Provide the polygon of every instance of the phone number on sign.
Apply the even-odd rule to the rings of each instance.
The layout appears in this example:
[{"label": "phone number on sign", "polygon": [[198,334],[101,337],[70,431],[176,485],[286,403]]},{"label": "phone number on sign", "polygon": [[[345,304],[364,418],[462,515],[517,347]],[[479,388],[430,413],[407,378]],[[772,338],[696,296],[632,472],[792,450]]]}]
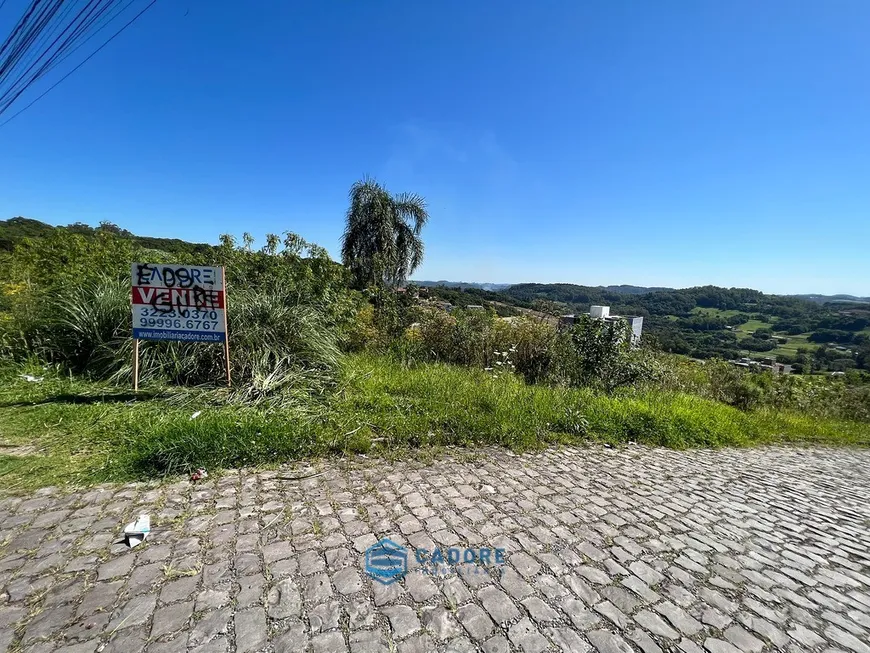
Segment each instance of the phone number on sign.
[{"label": "phone number on sign", "polygon": [[199,320],[210,320],[214,321],[218,319],[217,311],[213,310],[201,310],[193,308],[184,308],[174,309],[167,311],[155,308],[141,307],[138,312],[140,317],[167,318],[179,318]]},{"label": "phone number on sign", "polygon": [[141,327],[168,328],[196,330],[217,330],[219,324],[217,321],[173,318],[148,318],[142,317],[139,321]]}]

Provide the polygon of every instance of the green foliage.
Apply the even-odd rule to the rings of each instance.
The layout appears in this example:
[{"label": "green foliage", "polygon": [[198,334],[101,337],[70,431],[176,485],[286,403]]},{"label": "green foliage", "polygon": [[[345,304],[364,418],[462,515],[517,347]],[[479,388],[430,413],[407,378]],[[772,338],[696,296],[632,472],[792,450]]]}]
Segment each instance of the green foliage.
[{"label": "green foliage", "polygon": [[[88,382],[32,365],[0,367],[0,411],[5,446],[0,454],[0,489],[21,491],[45,485],[80,485],[108,481],[127,481],[192,471],[203,465],[211,472],[240,465],[269,465],[307,456],[364,452],[395,456],[410,455],[411,448],[453,445],[505,445],[521,451],[557,443],[600,441],[615,443],[634,442],[675,447],[740,445],[769,442],[817,442],[870,445],[870,430],[865,422],[803,416],[788,410],[744,412],[714,400],[672,390],[627,388],[608,395],[586,388],[527,384],[515,374],[494,375],[486,371],[436,363],[406,366],[382,356],[353,356],[348,359],[336,393],[299,397],[299,401],[284,405],[235,403],[224,389],[200,390],[152,386],[152,391],[137,395],[100,382]],[[27,371],[45,379],[32,384],[17,376]]]},{"label": "green foliage", "polygon": [[154,250],[177,257],[191,253],[205,255],[212,250],[212,246],[205,244],[190,243],[179,239],[157,238],[136,235],[122,229],[110,222],[104,221],[95,229],[84,223],[76,223],[63,227],[55,227],[36,220],[20,217],[0,221],[0,250],[13,251],[14,247],[26,239],[34,240],[49,237],[59,233],[81,236],[89,240],[102,233],[117,236],[130,241],[133,246],[142,249]]},{"label": "green foliage", "polygon": [[425,200],[416,194],[403,193],[393,196],[381,185],[374,180],[366,179],[353,185],[350,192],[350,206],[347,213],[346,226],[342,241],[342,261],[353,277],[359,288],[386,285],[395,286],[405,281],[422,262],[424,248],[420,234],[428,219]]},{"label": "green foliage", "polygon": [[776,348],[777,343],[768,337],[763,339],[761,338],[752,337],[743,339],[739,342],[739,346],[744,349],[754,352],[763,352],[770,351]]},{"label": "green foliage", "polygon": [[0,250],[12,251],[16,243],[26,238],[38,238],[48,235],[54,228],[46,224],[39,221],[22,217],[17,217],[7,220],[0,220]]},{"label": "green foliage", "polygon": [[544,321],[524,316],[515,317],[508,321],[499,318],[494,311],[466,310],[458,309],[449,314],[443,311],[429,311],[422,314],[419,323],[405,335],[405,341],[409,344],[408,357],[426,361],[438,361],[470,366],[493,371],[505,363],[503,353],[508,351],[512,368],[530,383],[546,381],[550,374],[558,334],[554,326]]},{"label": "green foliage", "polygon": [[823,343],[849,344],[855,341],[855,334],[849,331],[829,329],[819,329],[811,334],[808,338],[810,342]]},{"label": "green foliage", "polygon": [[[589,287],[570,284],[518,284],[500,291],[500,301],[527,308],[549,303],[552,307],[548,312],[575,313],[587,312],[592,304],[609,305],[615,314],[644,316],[644,333],[653,338],[661,350],[704,359],[717,357],[731,359],[750,353],[794,356],[796,347],[812,343],[831,343],[859,346],[870,322],[870,306],[856,302],[820,304],[799,296],[768,295],[754,290],[707,286],[677,290],[657,289],[629,293],[613,287]],[[812,371],[835,370],[849,365],[843,360],[836,362],[820,359]],[[772,331],[788,336],[785,342],[765,343]],[[846,355],[854,360],[854,366],[869,369],[857,355]],[[738,331],[745,339],[738,343],[733,331]]]},{"label": "green foliage", "polygon": [[[267,237],[267,248],[260,252],[237,247],[229,236],[196,263],[226,265],[228,289],[228,313],[232,369],[239,393],[252,400],[301,387],[319,391],[334,378],[339,361],[343,330],[351,322],[346,310],[359,302],[348,292],[343,268],[330,260],[323,249],[288,232],[281,247],[274,236]],[[11,309],[0,316],[0,353],[19,359],[33,355],[75,373],[84,373],[93,378],[129,383],[132,375],[132,356],[129,270],[132,262],[145,254],[127,238],[103,229],[93,239],[58,229],[41,240],[19,242],[2,271],[4,303]],[[140,352],[140,377],[143,382],[158,380],[184,384],[216,383],[224,378],[223,349],[218,346],[200,343],[143,343]]]},{"label": "green foliage", "polygon": [[[0,252],[0,411],[6,455],[0,455],[6,486],[136,479],[206,468],[264,464],[310,455],[378,452],[394,454],[418,446],[501,444],[519,449],[579,440],[634,441],[678,447],[784,441],[870,443],[870,385],[867,374],[851,368],[870,365],[870,346],[863,307],[836,314],[829,308],[743,289],[702,288],[649,292],[526,284],[495,293],[477,289],[435,288],[427,291],[460,307],[451,314],[415,300],[415,288],[397,288],[423,257],[420,231],[427,218],[421,197],[391,195],[372,181],[352,188],[343,266],[331,261],[324,250],[294,234],[268,234],[261,249],[246,232],[240,244],[225,234],[217,247],[145,240],[108,223],[54,228],[24,220],[5,223],[11,249]],[[201,343],[142,343],[142,394],[127,393],[131,370],[129,264],[135,260],[225,266],[234,389],[207,387],[223,380],[223,348]],[[703,357],[736,356],[742,347],[773,350],[793,327],[813,327],[818,337],[849,337],[849,346],[809,345],[804,330],[787,342],[795,364],[805,371],[844,370],[838,378],[748,373],[718,360],[696,366],[630,343],[626,325],[582,318],[569,330],[530,316],[532,306],[552,315],[587,302],[611,304],[617,313],[642,315],[661,348]],[[23,372],[45,380],[29,383],[19,377]]]},{"label": "green foliage", "polygon": [[759,372],[749,371],[720,360],[711,360],[702,365],[680,361],[674,358],[665,363],[669,373],[663,379],[662,386],[708,398],[745,410],[789,411],[819,418],[850,420],[861,422],[870,422],[870,385],[856,372],[854,377],[834,378],[829,376],[775,375],[765,371]]},{"label": "green foliage", "polygon": [[4,266],[1,277],[5,280],[26,283],[34,292],[49,295],[60,288],[88,283],[105,276],[129,275],[129,267],[140,250],[131,241],[100,231],[92,238],[64,230],[55,230],[46,237],[32,240],[26,238],[16,245],[9,260]]},{"label": "green foliage", "polygon": [[[424,313],[417,325],[404,336],[409,346],[404,352],[407,359],[445,362],[496,371],[507,363],[529,383],[548,382],[591,387],[609,392],[618,387],[652,381],[662,372],[649,350],[631,346],[628,329],[624,323],[609,323],[584,317],[572,329],[561,331],[547,321],[524,316],[503,320],[492,311],[456,309],[451,313],[435,310]],[[509,361],[503,360],[505,353],[509,353]]]},{"label": "green foliage", "polygon": [[629,326],[624,322],[606,322],[583,315],[578,317],[573,327],[558,338],[556,350],[556,377],[565,380],[570,385],[591,387],[610,392],[620,387],[653,381],[661,375],[662,370],[648,350],[632,346]]}]

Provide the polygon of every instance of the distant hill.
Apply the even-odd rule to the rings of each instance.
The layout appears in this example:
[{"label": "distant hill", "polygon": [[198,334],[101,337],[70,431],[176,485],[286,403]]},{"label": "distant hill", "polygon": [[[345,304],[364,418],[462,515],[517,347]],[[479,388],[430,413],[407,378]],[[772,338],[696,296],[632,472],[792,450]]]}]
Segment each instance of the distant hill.
[{"label": "distant hill", "polygon": [[0,220],[0,251],[11,251],[16,244],[25,238],[36,238],[47,237],[53,232],[59,230],[80,234],[86,237],[93,236],[100,231],[108,231],[124,238],[128,238],[144,248],[170,252],[176,252],[181,250],[197,252],[210,250],[212,245],[200,243],[191,243],[180,239],[139,236],[108,222],[104,222],[95,228],[83,223],[76,223],[65,226],[53,226],[35,219],[20,217],[15,217],[8,220]]},{"label": "distant hill", "polygon": [[607,286],[597,286],[603,291],[634,295],[646,294],[654,292],[669,291],[675,290],[674,288],[666,287],[645,287],[629,285],[611,285]]},{"label": "distant hill", "polygon": [[870,303],[870,297],[861,297],[845,294],[829,295],[807,294],[799,294],[794,296],[809,301],[822,304],[832,302],[865,303]]},{"label": "distant hill", "polygon": [[[565,283],[546,284],[532,283],[507,284],[503,283],[473,282],[438,280],[440,281],[414,281],[417,285],[429,287],[443,286],[449,288],[474,288],[497,292],[509,289],[514,289],[520,292],[524,290],[532,290],[535,294],[542,293],[555,289],[577,291],[589,294],[602,293],[628,295],[642,295],[660,292],[672,292],[679,289],[668,287],[647,287],[624,284],[603,286],[587,286]],[[819,304],[823,304],[831,302],[856,303],[870,303],[870,297],[863,297],[846,294],[825,295],[817,294],[795,294],[782,296],[791,297]]]},{"label": "distant hill", "polygon": [[458,282],[442,280],[436,281],[417,281],[415,280],[411,282],[424,287],[436,287],[441,286],[449,288],[474,288],[491,291],[499,291],[508,288],[511,284],[498,283]]},{"label": "distant hill", "polygon": [[[418,286],[432,287],[441,286],[449,288],[474,288],[496,292],[504,290],[517,285],[523,286],[540,285],[542,284],[510,284],[502,283],[450,281],[445,280],[433,281],[414,281]],[[636,295],[662,291],[670,291],[674,288],[662,287],[645,287],[622,284],[624,285],[596,286],[586,288],[594,288],[601,291],[631,295]],[[572,284],[557,284],[560,285],[574,285]]]}]

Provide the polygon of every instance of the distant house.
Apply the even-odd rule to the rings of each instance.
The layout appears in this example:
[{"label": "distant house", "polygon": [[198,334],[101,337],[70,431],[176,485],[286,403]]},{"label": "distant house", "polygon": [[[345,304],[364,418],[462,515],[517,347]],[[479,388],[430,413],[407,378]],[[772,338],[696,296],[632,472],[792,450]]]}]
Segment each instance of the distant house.
[{"label": "distant house", "polygon": [[763,358],[759,361],[745,357],[741,357],[743,358],[727,361],[735,366],[760,371],[769,371],[775,374],[791,374],[793,370],[791,365],[778,363],[775,357],[767,357]]},{"label": "distant house", "polygon": [[474,311],[483,311],[484,309],[485,308],[481,305],[467,305],[465,310]]},{"label": "distant house", "polygon": [[[630,337],[632,345],[638,345],[641,339],[643,324],[643,316],[628,316],[610,315],[610,306],[592,305],[588,314],[593,319],[601,320],[608,323],[615,323],[622,322],[627,323],[630,330]],[[560,325],[569,327],[574,325],[578,316],[575,314],[569,314],[560,316]]]}]

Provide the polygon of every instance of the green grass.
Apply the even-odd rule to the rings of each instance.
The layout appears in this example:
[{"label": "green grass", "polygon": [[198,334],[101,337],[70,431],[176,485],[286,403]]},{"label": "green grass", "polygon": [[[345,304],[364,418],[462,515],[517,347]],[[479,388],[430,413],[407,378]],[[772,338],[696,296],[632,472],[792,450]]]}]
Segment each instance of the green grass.
[{"label": "green grass", "polygon": [[333,394],[256,407],[235,404],[225,390],[189,390],[148,388],[136,398],[126,389],[39,372],[46,379],[32,384],[17,377],[21,370],[7,368],[0,373],[0,490],[21,491],[47,485],[85,485],[106,481],[126,481],[180,474],[203,465],[211,471],[233,466],[275,464],[303,457],[370,452],[392,457],[449,446],[503,445],[519,451],[559,443],[602,441],[618,444],[631,441],[674,447],[716,446],[779,442],[815,442],[869,445],[870,427],[864,423],[807,418],[796,414],[760,411],[746,414],[726,405],[687,394],[659,391],[631,391],[608,397],[588,390],[526,385],[514,376],[494,377],[482,371],[437,364],[404,367],[381,357],[356,356],[347,358],[339,387]]},{"label": "green grass", "polygon": [[793,357],[797,355],[798,348],[805,348],[810,355],[819,345],[808,340],[809,333],[806,333],[793,336],[788,336],[778,333],[773,337],[784,337],[788,339],[787,343],[779,345],[773,349],[765,352],[746,352],[750,357],[758,359],[767,357],[783,355]]},{"label": "green grass", "polygon": [[770,323],[763,322],[759,320],[752,319],[742,324],[734,327],[734,331],[743,336],[749,336],[759,329],[770,328],[774,326]]},{"label": "green grass", "polygon": [[707,308],[696,306],[691,312],[698,315],[708,315],[712,317],[717,317],[728,318],[745,312],[740,310],[732,309],[725,310],[716,308]]},{"label": "green grass", "polygon": [[788,341],[786,344],[780,345],[769,353],[775,355],[781,355],[796,356],[798,348],[805,348],[811,354],[819,345],[808,340],[809,333],[805,333],[800,335],[790,336],[780,336],[787,337]]}]

